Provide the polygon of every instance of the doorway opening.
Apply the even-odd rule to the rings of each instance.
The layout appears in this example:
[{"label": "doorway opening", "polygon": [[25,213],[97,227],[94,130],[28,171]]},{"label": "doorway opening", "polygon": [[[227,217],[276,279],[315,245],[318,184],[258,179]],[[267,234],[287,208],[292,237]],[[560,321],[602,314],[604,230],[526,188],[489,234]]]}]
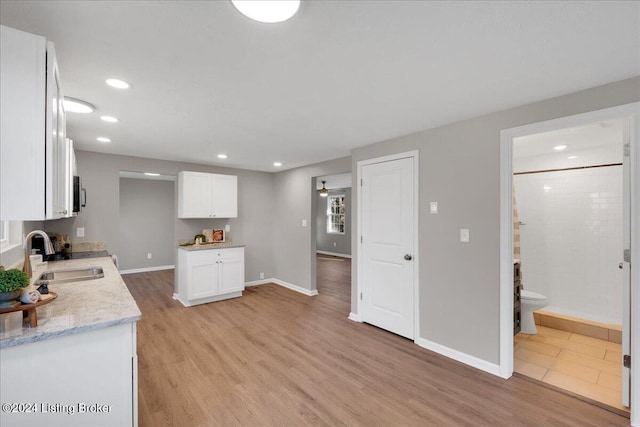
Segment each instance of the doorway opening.
[{"label": "doorway opening", "polygon": [[623,267],[619,262],[624,243],[623,230],[629,233],[622,202],[631,195],[624,194],[623,169],[624,119],[614,119],[513,138],[513,185],[514,263],[519,273],[516,281],[521,299],[515,302],[516,313],[520,311],[520,332],[514,336],[514,372],[591,399],[628,414],[628,408],[623,405],[622,345],[623,307]]},{"label": "doorway opening", "polygon": [[350,304],[351,298],[351,240],[352,236],[351,223],[351,215],[352,201],[351,196],[352,174],[348,172],[339,174],[323,176],[315,178],[314,192],[315,206],[315,218],[311,220],[315,222],[316,274],[316,281],[318,293],[331,295]]},{"label": "doorway opening", "polygon": [[[630,327],[631,313],[637,312],[639,303],[636,290],[640,281],[630,265],[638,259],[628,251],[639,239],[637,214],[640,202],[632,189],[638,186],[639,176],[633,173],[640,157],[636,147],[640,146],[640,103],[635,103],[501,131],[501,275],[501,324],[500,375],[508,379],[514,371],[629,415],[629,406],[638,407],[637,385],[639,379],[623,360],[637,360],[638,331]],[[636,414],[634,410],[630,415],[633,425]],[[610,389],[609,398],[601,390]]]}]

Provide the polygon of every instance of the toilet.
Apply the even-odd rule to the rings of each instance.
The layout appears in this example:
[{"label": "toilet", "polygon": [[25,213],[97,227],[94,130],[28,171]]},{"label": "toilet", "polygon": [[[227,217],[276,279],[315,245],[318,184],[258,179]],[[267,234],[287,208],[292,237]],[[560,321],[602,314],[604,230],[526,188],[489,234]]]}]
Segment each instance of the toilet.
[{"label": "toilet", "polygon": [[546,306],[549,302],[546,296],[537,293],[522,289],[521,294],[521,333],[528,334],[536,334],[537,330],[534,319],[533,312]]}]

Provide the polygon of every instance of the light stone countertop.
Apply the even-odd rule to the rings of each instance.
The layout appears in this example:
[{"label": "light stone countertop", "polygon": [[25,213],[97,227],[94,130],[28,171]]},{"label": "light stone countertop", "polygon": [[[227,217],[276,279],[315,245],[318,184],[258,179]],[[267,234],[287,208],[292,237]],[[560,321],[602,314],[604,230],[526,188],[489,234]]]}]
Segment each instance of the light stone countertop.
[{"label": "light stone countertop", "polygon": [[178,245],[178,248],[188,251],[208,250],[213,249],[220,249],[231,248],[244,247],[245,245],[233,242],[223,242],[219,243],[209,243],[197,245],[183,246]]},{"label": "light stone countertop", "polygon": [[22,323],[22,311],[0,315],[0,348],[5,348],[108,327],[138,321],[141,317],[141,312],[110,257],[93,258],[50,262],[46,267],[39,267],[34,272],[32,280],[35,281],[42,271],[99,266],[104,269],[104,277],[99,279],[49,285],[49,290],[57,293],[57,298],[48,304],[38,307],[38,326],[34,328]]}]

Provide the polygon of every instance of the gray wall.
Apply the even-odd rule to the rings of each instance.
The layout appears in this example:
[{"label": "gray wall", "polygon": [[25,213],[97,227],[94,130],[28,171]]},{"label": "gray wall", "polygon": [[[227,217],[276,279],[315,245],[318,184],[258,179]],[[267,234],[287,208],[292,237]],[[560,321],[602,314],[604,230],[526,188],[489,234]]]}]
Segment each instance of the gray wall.
[{"label": "gray wall", "polygon": [[[270,246],[273,252],[275,277],[286,282],[311,290],[316,290],[316,231],[317,191],[315,187],[315,177],[348,172],[351,172],[351,157],[346,157],[330,161],[280,172],[275,175],[274,192],[273,239]],[[307,220],[307,228],[301,225],[303,219]]]},{"label": "gray wall", "polygon": [[345,255],[351,255],[351,233],[352,227],[351,222],[351,188],[344,189],[329,190],[329,195],[336,195],[343,194],[345,197],[345,234],[331,234],[326,232],[327,204],[327,198],[321,197],[316,190],[317,204],[317,209],[316,226],[317,230],[316,237],[317,237],[316,246],[317,250],[335,253]]},{"label": "gray wall", "polygon": [[[175,185],[173,181],[126,178],[120,178],[119,209],[120,218],[119,225],[119,237],[120,251],[118,255],[120,269],[123,270],[174,265],[175,243],[174,233],[175,223],[174,201]],[[147,259],[147,253],[152,253],[152,259]]]},{"label": "gray wall", "polygon": [[[500,176],[500,130],[629,103],[640,100],[640,76],[631,79],[464,121],[352,150],[352,168],[355,174],[358,161],[411,150],[419,150],[419,232],[420,282],[419,286],[420,334],[422,338],[493,363],[499,363],[499,276],[500,232],[499,228]],[[357,208],[357,186],[352,196],[352,228],[356,226]],[[470,229],[470,243],[459,243],[459,231],[462,227]],[[352,312],[356,312],[356,268],[352,275]],[[429,201],[439,201],[439,215],[429,215]],[[357,260],[357,249],[352,254],[355,267]],[[354,236],[352,237],[353,248],[357,248]]]},{"label": "gray wall", "polygon": [[[176,253],[175,243],[182,239],[190,239],[204,228],[221,227],[228,223],[231,227],[231,232],[226,235],[228,239],[245,244],[245,281],[258,280],[260,272],[264,272],[267,278],[274,277],[271,222],[274,205],[274,174],[268,173],[168,161],[81,151],[76,151],[78,170],[88,194],[87,207],[75,218],[45,222],[46,230],[70,234],[72,241],[106,241],[109,252],[119,255],[124,250],[119,242],[120,220],[119,204],[120,200],[120,171],[133,171],[138,172],[151,171],[165,175],[177,175],[179,171],[186,170],[211,173],[238,175],[238,217],[230,219],[208,220],[177,220],[177,196],[174,208],[175,233],[172,243],[175,257]],[[76,237],[76,227],[85,227],[85,238]]]}]

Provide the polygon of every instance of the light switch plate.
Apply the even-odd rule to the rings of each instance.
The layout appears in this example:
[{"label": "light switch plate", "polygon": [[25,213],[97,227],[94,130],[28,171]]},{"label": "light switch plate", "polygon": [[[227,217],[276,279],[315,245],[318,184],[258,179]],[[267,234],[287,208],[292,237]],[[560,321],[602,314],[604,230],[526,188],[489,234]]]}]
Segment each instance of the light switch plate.
[{"label": "light switch plate", "polygon": [[225,230],[226,232],[230,232],[230,224],[226,224],[225,226]]},{"label": "light switch plate", "polygon": [[432,202],[430,202],[430,213],[433,214],[437,214],[438,212],[438,202],[434,201]]},{"label": "light switch plate", "polygon": [[302,227],[306,227],[307,225],[307,221],[308,220],[304,219],[302,221]]},{"label": "light switch plate", "polygon": [[469,229],[460,229],[460,241],[466,243],[470,241]]},{"label": "light switch plate", "polygon": [[85,235],[85,228],[83,227],[77,227],[76,232],[76,237],[84,237]]}]

